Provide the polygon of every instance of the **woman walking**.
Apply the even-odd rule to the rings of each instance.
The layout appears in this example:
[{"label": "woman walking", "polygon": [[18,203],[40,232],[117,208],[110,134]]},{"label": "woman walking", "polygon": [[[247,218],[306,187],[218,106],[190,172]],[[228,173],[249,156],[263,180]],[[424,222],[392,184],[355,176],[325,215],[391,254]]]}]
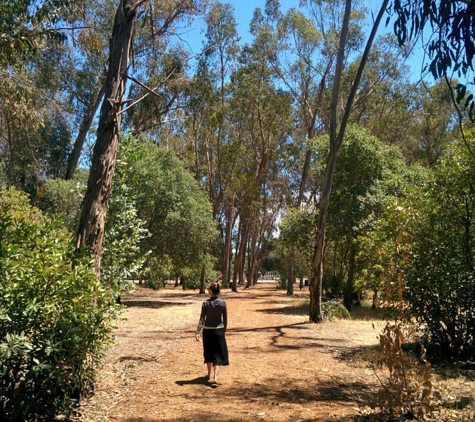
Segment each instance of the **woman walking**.
[{"label": "woman walking", "polygon": [[[199,341],[201,329],[203,329],[203,349],[204,361],[207,365],[208,377],[214,389],[218,386],[219,367],[229,365],[228,358],[228,353],[225,333],[227,326],[227,313],[226,302],[217,296],[219,296],[221,286],[219,282],[212,282],[208,288],[208,294],[211,297],[202,303],[201,313],[198,325],[196,331],[196,340]],[[211,379],[211,370],[213,368],[213,376]]]}]

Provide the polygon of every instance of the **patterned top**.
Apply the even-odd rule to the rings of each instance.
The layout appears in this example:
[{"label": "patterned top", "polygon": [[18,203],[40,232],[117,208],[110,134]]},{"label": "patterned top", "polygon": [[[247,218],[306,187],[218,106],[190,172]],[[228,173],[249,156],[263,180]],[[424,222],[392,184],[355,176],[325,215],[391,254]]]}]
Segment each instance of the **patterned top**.
[{"label": "patterned top", "polygon": [[222,328],[226,329],[227,325],[227,312],[226,303],[223,299],[213,296],[202,303],[201,313],[198,325],[196,330],[196,334],[199,334],[202,327],[211,329]]}]

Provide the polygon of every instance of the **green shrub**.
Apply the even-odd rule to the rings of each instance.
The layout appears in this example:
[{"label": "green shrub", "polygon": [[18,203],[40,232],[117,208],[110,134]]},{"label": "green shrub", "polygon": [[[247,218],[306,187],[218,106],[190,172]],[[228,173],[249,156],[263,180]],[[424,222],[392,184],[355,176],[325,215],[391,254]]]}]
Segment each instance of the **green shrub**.
[{"label": "green shrub", "polygon": [[407,228],[401,243],[401,260],[404,285],[400,287],[408,307],[407,320],[416,322],[427,330],[423,341],[432,362],[456,359],[461,360],[471,360],[475,355],[475,278],[474,267],[475,245],[475,191],[473,181],[475,170],[475,158],[465,143],[469,143],[475,148],[475,132],[471,131],[464,142],[455,142],[448,148],[445,158],[440,160],[433,179],[424,186],[417,189],[411,194],[411,202],[407,209]]},{"label": "green shrub", "polygon": [[77,230],[80,217],[82,199],[83,199],[86,190],[89,171],[79,170],[75,174],[73,179],[66,180],[62,179],[50,179],[46,181],[44,193],[41,199],[40,209],[51,215],[61,215],[65,226],[73,233]]},{"label": "green shrub", "polygon": [[69,237],[60,222],[47,218],[37,209],[24,204],[28,203],[26,196],[13,190],[0,190],[0,420],[20,421],[51,420],[59,413],[67,414],[78,399],[93,384],[96,365],[103,355],[110,337],[112,317],[116,311],[112,296],[95,277],[89,262],[75,258],[74,250]]},{"label": "green shrub", "polygon": [[344,305],[337,301],[333,300],[328,300],[330,301],[322,302],[322,312],[324,320],[329,321],[333,320],[335,318],[342,318],[349,319],[350,315],[348,311],[344,306]]}]

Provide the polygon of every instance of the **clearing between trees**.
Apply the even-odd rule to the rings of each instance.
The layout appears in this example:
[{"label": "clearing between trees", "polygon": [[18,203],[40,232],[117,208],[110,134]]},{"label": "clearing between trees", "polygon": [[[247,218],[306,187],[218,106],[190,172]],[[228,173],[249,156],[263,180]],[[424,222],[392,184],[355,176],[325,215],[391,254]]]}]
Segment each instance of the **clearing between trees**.
[{"label": "clearing between trees", "polygon": [[[194,334],[204,296],[195,291],[182,291],[180,287],[170,287],[157,291],[138,287],[134,293],[123,300],[128,309],[122,316],[115,333],[115,344],[110,349],[99,374],[94,396],[83,402],[79,409],[77,420],[84,422],[119,421],[130,422],[177,421],[343,421],[367,420],[368,405],[375,397],[380,385],[374,372],[370,367],[377,353],[378,337],[386,323],[370,311],[362,312],[351,320],[338,320],[321,324],[309,324],[305,303],[308,298],[308,290],[296,291],[294,297],[288,297],[272,283],[258,283],[256,287],[234,293],[224,288],[222,296],[227,302],[229,319],[227,337],[231,366],[221,368],[219,388],[213,390],[204,377],[206,369],[203,363],[201,342],[196,342]],[[473,403],[475,386],[475,368],[460,370],[452,368],[443,375],[452,391],[455,404]]]}]

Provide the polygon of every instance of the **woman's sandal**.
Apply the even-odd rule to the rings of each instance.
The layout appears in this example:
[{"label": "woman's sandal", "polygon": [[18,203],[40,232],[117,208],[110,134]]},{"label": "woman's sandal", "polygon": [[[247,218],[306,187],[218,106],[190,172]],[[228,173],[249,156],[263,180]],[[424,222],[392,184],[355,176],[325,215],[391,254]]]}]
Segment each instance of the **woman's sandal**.
[{"label": "woman's sandal", "polygon": [[217,388],[218,386],[218,382],[217,381],[213,381],[211,385],[212,388]]}]

